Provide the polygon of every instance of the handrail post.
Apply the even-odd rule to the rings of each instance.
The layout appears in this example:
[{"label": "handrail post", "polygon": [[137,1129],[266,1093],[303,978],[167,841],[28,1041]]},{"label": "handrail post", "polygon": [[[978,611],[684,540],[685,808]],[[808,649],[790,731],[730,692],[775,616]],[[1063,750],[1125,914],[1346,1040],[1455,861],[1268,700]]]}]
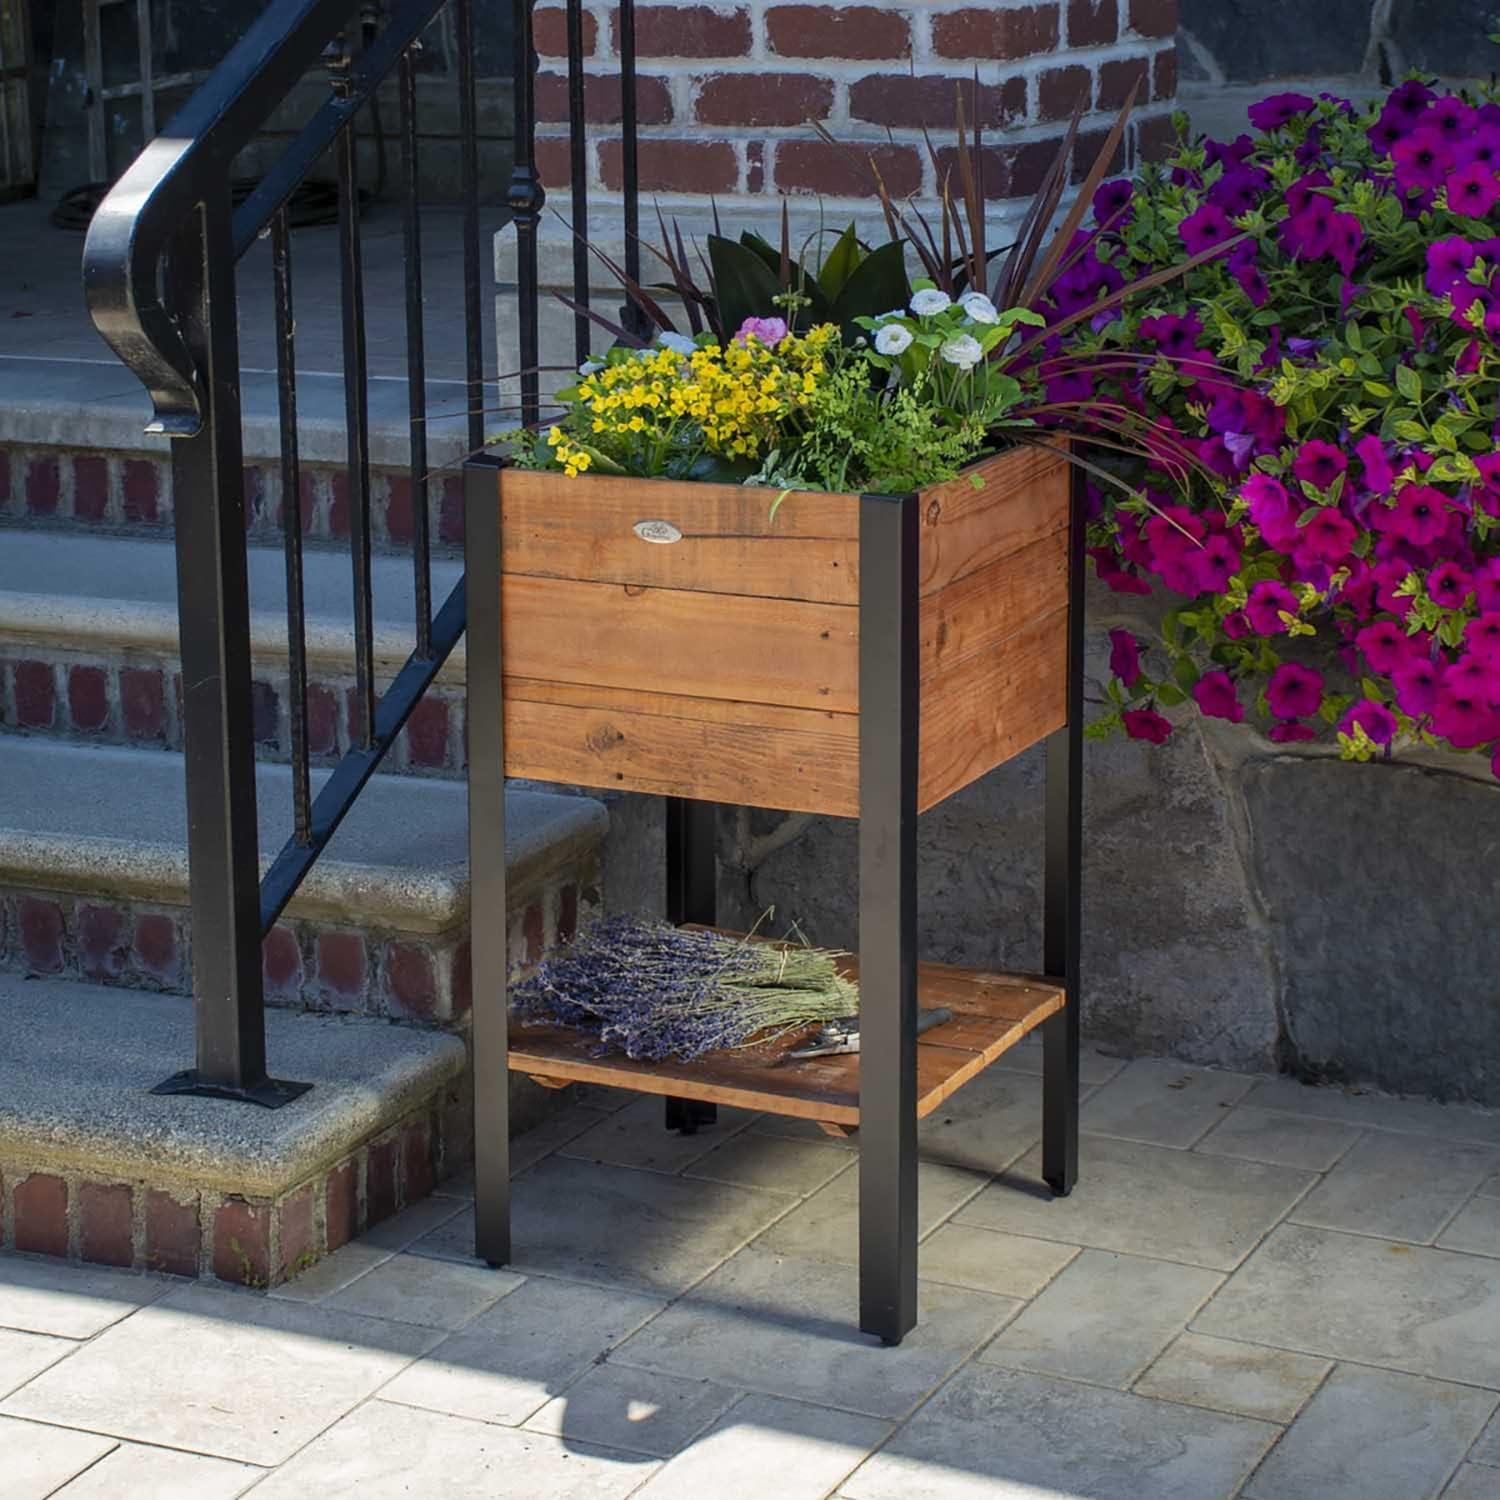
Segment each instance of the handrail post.
[{"label": "handrail post", "polygon": [[152,1092],[234,1098],[276,1107],[304,1092],[308,1085],[275,1082],[266,1073],[254,739],[251,712],[251,663],[232,216],[228,184],[199,206],[173,240],[167,264],[166,306],[184,335],[197,376],[203,421],[196,435],[175,438],[172,457],[178,595],[197,1067],[160,1083]]}]

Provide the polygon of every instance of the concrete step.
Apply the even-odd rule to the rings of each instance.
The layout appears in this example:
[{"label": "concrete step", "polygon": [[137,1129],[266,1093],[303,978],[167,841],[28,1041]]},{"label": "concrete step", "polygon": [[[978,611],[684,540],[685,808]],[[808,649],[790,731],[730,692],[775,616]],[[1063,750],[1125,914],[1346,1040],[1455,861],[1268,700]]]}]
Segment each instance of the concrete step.
[{"label": "concrete step", "polygon": [[[171,538],[144,539],[18,528],[0,534],[0,726],[21,732],[59,735],[88,741],[181,748],[175,551]],[[350,704],[354,681],[352,571],[347,552],[307,551],[304,561],[305,635],[309,668],[309,742],[316,762],[331,765],[350,745]],[[252,545],[248,550],[255,670],[255,734],[258,757],[273,760],[290,758],[285,567],[280,546]],[[462,772],[464,751],[464,644],[462,639],[381,769],[453,776]],[[411,559],[383,555],[372,560],[375,662],[381,683],[389,681],[414,649],[414,583]],[[436,559],[431,568],[435,609],[463,574],[459,561]]]},{"label": "concrete step", "polygon": [[[173,753],[82,746],[0,735],[0,971],[182,993],[191,986],[191,935],[182,758]],[[263,947],[268,1000],[276,1003],[443,1024],[462,1024],[469,1008],[466,789],[462,783],[378,776],[367,787]],[[591,798],[515,788],[507,792],[507,846],[512,950],[522,962],[583,921],[599,902],[601,842],[610,821],[602,805]],[[279,849],[291,830],[291,777],[287,767],[261,764],[257,770],[263,867]]]},{"label": "concrete step", "polygon": [[35,982],[0,976],[0,1246],[6,1249],[264,1287],[287,1279],[408,1203],[424,1197],[469,1156],[462,1086],[467,1065],[464,1041],[450,1034],[360,1018],[281,1012],[268,1014],[267,1039],[272,1076],[313,1084],[309,1092],[278,1110],[219,1100],[151,1094],[152,1087],[193,1057],[193,1006],[180,996],[120,992],[64,981]]}]

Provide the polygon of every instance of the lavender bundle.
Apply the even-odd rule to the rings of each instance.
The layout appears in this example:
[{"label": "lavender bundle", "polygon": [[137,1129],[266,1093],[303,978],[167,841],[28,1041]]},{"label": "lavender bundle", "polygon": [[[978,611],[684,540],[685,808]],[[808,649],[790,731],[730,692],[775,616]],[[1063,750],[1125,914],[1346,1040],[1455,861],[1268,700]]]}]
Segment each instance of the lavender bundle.
[{"label": "lavender bundle", "polygon": [[648,917],[621,915],[601,920],[568,945],[547,955],[532,975],[511,989],[511,1008],[518,1020],[564,1024],[597,1034],[603,1050],[620,1050],[634,1060],[687,1062],[712,1051],[772,1040],[784,1034],[858,1012],[858,988],[837,971],[834,951],[804,947],[782,947],[711,932],[684,930]]}]

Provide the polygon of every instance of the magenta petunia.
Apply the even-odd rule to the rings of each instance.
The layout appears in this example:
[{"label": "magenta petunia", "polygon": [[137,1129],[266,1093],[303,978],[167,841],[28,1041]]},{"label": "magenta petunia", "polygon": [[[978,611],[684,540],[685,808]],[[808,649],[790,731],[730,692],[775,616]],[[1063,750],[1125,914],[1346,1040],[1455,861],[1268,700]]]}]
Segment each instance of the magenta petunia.
[{"label": "magenta petunia", "polygon": [[1447,609],[1461,609],[1473,586],[1472,575],[1452,561],[1440,564],[1429,572],[1426,582],[1428,595],[1434,602]]},{"label": "magenta petunia", "polygon": [[1500,612],[1487,612],[1470,621],[1465,628],[1464,640],[1470,654],[1478,660],[1492,667],[1500,667]]},{"label": "magenta petunia", "polygon": [[1476,567],[1474,574],[1474,585],[1477,607],[1482,612],[1500,612],[1500,557],[1490,557]]},{"label": "magenta petunia", "polygon": [[1438,131],[1424,125],[1398,141],[1391,148],[1395,180],[1405,191],[1437,189],[1442,184],[1452,164],[1453,152],[1448,143]]},{"label": "magenta petunia", "polygon": [[1247,478],[1239,493],[1248,505],[1251,520],[1260,531],[1268,544],[1280,550],[1288,550],[1296,541],[1296,521],[1300,508],[1294,505],[1285,487],[1269,474],[1257,473]]},{"label": "magenta petunia", "polygon": [[1159,745],[1165,742],[1172,734],[1172,724],[1164,717],[1152,709],[1125,710],[1121,716],[1126,733],[1132,739],[1143,740]]},{"label": "magenta petunia", "polygon": [[1398,664],[1390,675],[1395,686],[1397,703],[1403,712],[1414,718],[1420,718],[1432,712],[1436,702],[1441,679],[1440,667],[1429,658],[1410,658]]},{"label": "magenta petunia", "polygon": [[1408,130],[1425,118],[1430,103],[1436,96],[1433,90],[1418,79],[1409,79],[1393,88],[1382,108],[1382,114],[1392,117]]},{"label": "magenta petunia", "polygon": [[1321,705],[1324,688],[1324,678],[1320,672],[1296,663],[1287,662],[1279,665],[1271,675],[1266,691],[1267,701],[1272,713],[1278,718],[1289,719],[1308,717],[1316,713]]},{"label": "magenta petunia", "polygon": [[1241,552],[1227,535],[1221,533],[1208,536],[1201,545],[1187,554],[1183,560],[1195,585],[1189,592],[1202,593],[1207,592],[1222,593],[1243,564]]},{"label": "magenta petunia", "polygon": [[[1359,253],[1364,241],[1364,229],[1358,217],[1349,213],[1335,213],[1330,218],[1327,231],[1327,252],[1347,277],[1352,276]],[[1349,304],[1360,289],[1352,287],[1341,294],[1343,310],[1347,316]]]},{"label": "magenta petunia", "polygon": [[1449,94],[1430,101],[1422,122],[1425,127],[1432,129],[1451,144],[1456,144],[1473,132],[1478,122],[1477,112],[1460,97]]},{"label": "magenta petunia", "polygon": [[1120,228],[1128,221],[1134,190],[1132,181],[1127,178],[1120,178],[1102,183],[1093,196],[1092,206],[1096,223],[1101,227]]},{"label": "magenta petunia", "polygon": [[1325,441],[1315,439],[1304,442],[1300,447],[1293,462],[1293,472],[1298,479],[1321,490],[1329,488],[1340,474],[1347,470],[1347,458],[1340,449]]},{"label": "magenta petunia", "polygon": [[1288,624],[1281,618],[1283,614],[1295,617],[1298,612],[1298,600],[1290,589],[1275,580],[1260,580],[1249,589],[1246,612],[1252,627],[1258,635],[1267,636],[1286,632]]},{"label": "magenta petunia", "polygon": [[1355,642],[1373,671],[1388,676],[1409,657],[1406,630],[1394,621],[1385,619],[1374,622],[1357,631]]},{"label": "magenta petunia", "polygon": [[1500,180],[1490,165],[1484,162],[1472,161],[1450,173],[1446,180],[1447,201],[1450,212],[1478,219],[1484,219],[1500,198]]},{"label": "magenta petunia", "polygon": [[1366,697],[1353,704],[1340,721],[1339,728],[1342,733],[1351,735],[1356,728],[1361,729],[1374,744],[1382,746],[1389,744],[1394,737],[1398,726],[1395,717],[1386,706]]},{"label": "magenta petunia", "polygon": [[1268,732],[1268,738],[1274,743],[1289,743],[1313,741],[1317,736],[1316,730],[1309,726],[1292,721],[1283,721],[1272,726]]},{"label": "magenta petunia", "polygon": [[1243,610],[1235,610],[1227,614],[1222,621],[1222,628],[1225,635],[1228,639],[1240,639],[1250,633],[1250,624],[1248,616]]},{"label": "magenta petunia", "polygon": [[1265,132],[1276,130],[1313,109],[1317,102],[1311,97],[1297,92],[1285,92],[1264,98],[1249,106],[1247,113],[1250,124],[1256,129]]},{"label": "magenta petunia", "polygon": [[1109,668],[1113,676],[1117,678],[1128,688],[1133,687],[1141,676],[1140,655],[1138,642],[1132,633],[1123,629],[1111,629],[1108,634],[1111,648],[1109,662]]},{"label": "magenta petunia", "polygon": [[1439,491],[1429,486],[1409,483],[1398,493],[1394,504],[1387,514],[1386,525],[1392,533],[1417,546],[1427,546],[1439,539],[1447,529],[1450,506],[1447,498]]},{"label": "magenta petunia", "polygon": [[1226,671],[1216,670],[1203,675],[1193,687],[1192,694],[1200,710],[1206,717],[1221,718],[1233,723],[1241,722],[1244,717],[1244,709],[1233,682]]},{"label": "magenta petunia", "polygon": [[1232,223],[1223,209],[1214,204],[1206,202],[1193,213],[1182,220],[1178,227],[1179,238],[1191,256],[1208,250],[1234,237],[1236,232]]},{"label": "magenta petunia", "polygon": [[1365,489],[1376,495],[1387,495],[1394,485],[1394,471],[1380,438],[1375,433],[1368,433],[1355,444],[1355,452],[1361,463]]},{"label": "magenta petunia", "polygon": [[1357,526],[1336,508],[1327,507],[1317,510],[1310,521],[1300,529],[1299,555],[1334,565],[1341,563],[1348,557],[1358,534]]},{"label": "magenta petunia", "polygon": [[1133,572],[1123,567],[1109,547],[1089,548],[1089,556],[1094,560],[1097,577],[1113,592],[1126,595],[1148,596],[1152,591],[1150,584]]}]

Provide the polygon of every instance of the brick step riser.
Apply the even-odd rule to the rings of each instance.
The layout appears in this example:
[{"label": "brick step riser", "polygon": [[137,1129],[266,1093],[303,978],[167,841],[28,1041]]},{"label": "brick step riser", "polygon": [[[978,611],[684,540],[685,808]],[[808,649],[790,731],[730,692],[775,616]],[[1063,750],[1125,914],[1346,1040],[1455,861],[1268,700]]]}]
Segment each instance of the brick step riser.
[{"label": "brick step riser", "polygon": [[[289,917],[277,923],[263,944],[263,974],[268,1004],[452,1027],[466,1024],[471,1004],[469,931],[466,925],[445,933],[418,934]],[[0,887],[0,970],[37,978],[65,978],[112,986],[191,994],[191,920],[186,908],[109,897]],[[510,913],[510,948],[517,971],[536,961],[545,949],[568,937],[600,907],[598,855],[591,855],[518,896]]]},{"label": "brick step riser", "polygon": [[[0,646],[0,730],[60,737],[82,743],[182,750],[181,676],[177,659],[123,649],[115,655],[16,645]],[[406,774],[457,778],[466,768],[466,726],[463,684],[438,681],[425,694],[379,769],[384,774]],[[314,662],[309,669],[307,730],[311,764],[332,767],[355,741],[358,723],[353,675],[324,671]],[[291,760],[290,694],[286,673],[259,668],[252,685],[253,732],[258,760],[285,763]]]},{"label": "brick step riser", "polygon": [[[46,447],[0,446],[0,523],[91,529],[155,539],[170,534],[174,520],[170,455]],[[349,539],[349,479],[343,467],[308,464],[299,469],[299,500],[303,535],[310,544],[335,544]],[[394,552],[409,551],[413,528],[413,487],[408,469],[371,469],[371,535],[376,547]],[[462,475],[449,468],[429,475],[427,500],[431,541],[435,555],[458,556],[464,540]],[[283,499],[280,469],[276,463],[250,463],[244,468],[247,535],[256,542],[274,542],[281,537]]]}]

